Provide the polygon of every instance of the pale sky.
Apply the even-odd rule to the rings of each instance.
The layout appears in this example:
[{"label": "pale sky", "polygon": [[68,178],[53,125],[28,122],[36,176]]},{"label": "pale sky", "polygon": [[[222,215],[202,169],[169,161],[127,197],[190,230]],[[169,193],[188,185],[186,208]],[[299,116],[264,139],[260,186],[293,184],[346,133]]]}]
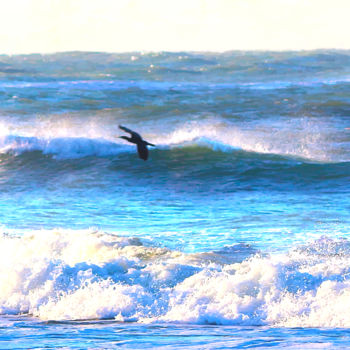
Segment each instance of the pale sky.
[{"label": "pale sky", "polygon": [[277,50],[331,48],[350,49],[350,0],[0,0],[0,54],[37,53],[48,53],[77,50],[82,51],[128,52],[133,51],[182,51]]}]

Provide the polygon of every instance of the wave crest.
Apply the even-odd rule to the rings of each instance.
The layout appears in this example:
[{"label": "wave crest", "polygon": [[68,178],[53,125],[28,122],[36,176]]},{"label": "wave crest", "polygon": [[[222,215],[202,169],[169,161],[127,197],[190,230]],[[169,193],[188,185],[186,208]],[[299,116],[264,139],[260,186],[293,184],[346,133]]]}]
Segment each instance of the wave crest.
[{"label": "wave crest", "polygon": [[[314,122],[310,119],[298,120],[297,125],[284,126],[271,124],[268,128],[258,125],[253,128],[249,125],[237,127],[233,124],[228,124],[220,118],[211,117],[203,118],[170,128],[155,126],[149,127],[148,132],[144,132],[143,127],[130,126],[141,133],[146,139],[157,145],[160,150],[194,146],[203,147],[213,151],[226,152],[244,151],[260,154],[268,154],[319,162],[340,162],[349,161],[346,142],[341,139],[337,142],[333,142],[331,149],[328,141],[331,136],[335,141],[338,136],[317,121]],[[90,124],[86,133],[89,137],[81,137],[85,129],[79,129],[77,125],[71,130],[56,130],[52,125],[47,137],[42,129],[37,136],[33,131],[32,135],[24,136],[12,133],[5,128],[0,136],[0,153],[7,153],[18,155],[26,152],[39,151],[46,155],[52,155],[58,159],[72,159],[90,156],[103,157],[114,156],[124,152],[134,152],[134,146],[121,140],[114,134],[118,133],[113,129],[100,129],[92,133]],[[324,134],[327,129],[329,134]]]},{"label": "wave crest", "polygon": [[121,152],[126,150],[126,148],[119,144],[103,139],[94,139],[79,137],[68,137],[48,138],[28,137],[13,135],[8,135],[0,139],[0,152],[3,153],[18,155],[28,152],[39,151],[46,155],[52,155],[57,159],[70,159],[81,158],[89,156],[94,156],[101,157],[117,155]]}]

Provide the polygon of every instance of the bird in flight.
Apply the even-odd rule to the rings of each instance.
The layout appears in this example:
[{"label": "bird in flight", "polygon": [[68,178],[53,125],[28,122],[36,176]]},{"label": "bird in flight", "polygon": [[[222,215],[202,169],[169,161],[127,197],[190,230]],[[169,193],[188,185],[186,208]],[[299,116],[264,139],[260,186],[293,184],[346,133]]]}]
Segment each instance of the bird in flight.
[{"label": "bird in flight", "polygon": [[148,150],[147,146],[155,146],[155,145],[144,140],[142,138],[139,134],[119,124],[119,128],[124,131],[130,134],[131,136],[132,137],[122,136],[119,137],[126,140],[129,142],[136,144],[139,157],[140,158],[146,161],[148,158]]}]

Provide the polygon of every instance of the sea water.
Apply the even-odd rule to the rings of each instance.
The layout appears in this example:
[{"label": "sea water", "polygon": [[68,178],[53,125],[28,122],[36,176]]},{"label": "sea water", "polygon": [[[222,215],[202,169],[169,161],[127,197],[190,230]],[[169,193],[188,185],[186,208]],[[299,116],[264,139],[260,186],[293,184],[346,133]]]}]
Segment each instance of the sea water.
[{"label": "sea water", "polygon": [[[120,54],[74,52],[48,55],[0,56],[0,349],[48,348],[193,348],[197,349],[254,348],[350,348],[350,51],[328,51],[307,52],[145,53],[140,52]],[[157,147],[150,147],[149,161],[139,160],[135,146],[118,137],[126,134],[117,125],[123,125],[138,132]]]}]

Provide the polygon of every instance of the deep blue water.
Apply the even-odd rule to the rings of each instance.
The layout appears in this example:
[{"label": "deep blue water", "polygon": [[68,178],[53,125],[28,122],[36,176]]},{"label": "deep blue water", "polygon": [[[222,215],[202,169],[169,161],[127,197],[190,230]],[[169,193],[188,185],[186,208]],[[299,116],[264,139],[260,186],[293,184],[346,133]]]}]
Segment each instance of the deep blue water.
[{"label": "deep blue water", "polygon": [[[349,346],[350,302],[349,182],[350,178],[350,51],[332,51],[307,52],[149,53],[114,54],[77,52],[48,55],[0,56],[0,221],[2,234],[0,249],[0,348],[109,348],[119,346],[126,348],[309,348],[343,348]],[[134,146],[118,137],[126,134],[117,125],[124,125],[138,132],[157,147],[151,147],[148,161],[139,160]]]}]

